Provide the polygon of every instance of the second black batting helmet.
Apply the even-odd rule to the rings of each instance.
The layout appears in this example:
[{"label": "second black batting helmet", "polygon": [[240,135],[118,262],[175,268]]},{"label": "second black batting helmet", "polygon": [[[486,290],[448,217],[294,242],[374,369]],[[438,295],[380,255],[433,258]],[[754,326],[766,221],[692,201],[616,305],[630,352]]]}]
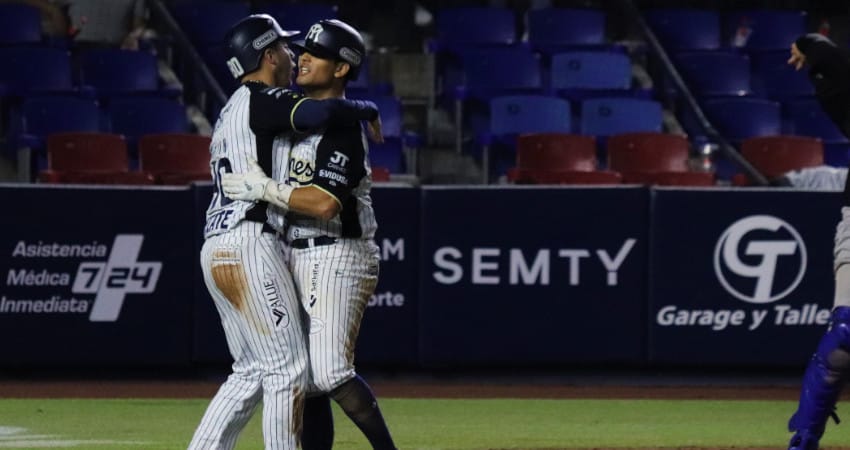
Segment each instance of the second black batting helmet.
[{"label": "second black batting helmet", "polygon": [[299,31],[284,31],[273,17],[267,14],[255,14],[247,17],[236,23],[227,33],[225,39],[228,55],[227,65],[234,78],[238,79],[243,75],[254,71],[259,68],[262,55],[265,49],[280,39],[287,38],[299,33]]},{"label": "second black batting helmet", "polygon": [[350,68],[347,78],[351,80],[356,79],[362,66],[365,55],[365,45],[359,32],[344,22],[334,19],[325,19],[312,25],[302,41],[292,42],[292,46],[302,49],[320,58],[341,61],[349,64]]}]

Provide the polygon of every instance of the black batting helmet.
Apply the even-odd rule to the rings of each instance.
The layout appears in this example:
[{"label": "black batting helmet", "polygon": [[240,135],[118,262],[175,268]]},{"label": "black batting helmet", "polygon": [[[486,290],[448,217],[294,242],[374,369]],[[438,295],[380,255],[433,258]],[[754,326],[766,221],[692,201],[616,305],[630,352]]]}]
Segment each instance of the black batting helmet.
[{"label": "black batting helmet", "polygon": [[234,78],[238,79],[245,74],[255,71],[259,68],[262,55],[264,50],[280,39],[287,38],[299,33],[299,31],[284,31],[273,17],[267,14],[255,14],[247,17],[236,23],[226,34],[225,41],[229,57],[227,63],[229,69]]},{"label": "black batting helmet", "polygon": [[324,19],[312,25],[302,41],[291,42],[292,46],[302,49],[319,58],[346,62],[351,66],[347,78],[351,80],[356,79],[362,66],[365,55],[365,45],[359,32],[344,22],[334,19]]}]

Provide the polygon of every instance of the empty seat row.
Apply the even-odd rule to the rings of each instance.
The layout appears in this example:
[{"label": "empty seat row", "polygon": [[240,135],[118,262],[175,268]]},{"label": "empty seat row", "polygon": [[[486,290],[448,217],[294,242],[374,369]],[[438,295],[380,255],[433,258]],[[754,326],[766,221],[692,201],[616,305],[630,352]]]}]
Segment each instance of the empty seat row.
[{"label": "empty seat row", "polygon": [[[487,133],[491,135],[512,135],[536,132],[569,132],[573,131],[571,105],[567,100],[549,96],[499,96],[490,100],[490,118]],[[580,105],[580,119],[577,130],[580,134],[599,136],[607,136],[619,133],[639,131],[661,131],[662,119],[662,109],[660,103],[650,100],[614,97],[601,97],[584,100]]]},{"label": "empty seat row", "polygon": [[[210,137],[181,133],[154,134],[142,136],[139,141],[139,170],[130,170],[127,144],[123,136],[109,133],[57,133],[47,137],[47,169],[39,172],[38,180],[43,183],[116,184],[184,184],[195,181],[207,181],[211,179],[209,166],[210,156],[209,151]],[[384,166],[374,165],[372,171],[373,181],[389,181],[390,171]]]},{"label": "empty seat row", "polygon": [[789,54],[787,50],[763,52],[748,55],[737,52],[722,51],[690,52],[676,53],[673,58],[676,66],[695,94],[702,97],[711,96],[739,96],[752,95],[777,99],[787,99],[814,95],[814,90],[804,71],[797,71],[786,63]]},{"label": "empty seat row", "polygon": [[[702,106],[707,118],[727,140],[736,145],[749,138],[774,135],[795,135],[813,137],[821,139],[825,148],[825,160],[827,164],[840,167],[846,166],[850,160],[847,153],[850,148],[850,143],[823,110],[814,98],[789,101],[783,103],[757,98],[716,98],[703,101]],[[688,124],[692,119],[684,115],[684,128],[694,130],[694,126]]]},{"label": "empty seat row", "polygon": [[722,14],[718,11],[710,10],[679,8],[649,10],[646,14],[647,21],[663,45],[671,50],[714,50],[725,47],[739,47],[748,50],[765,50],[788,49],[795,39],[806,32],[806,13],[802,11],[763,9],[765,10],[734,11]]},{"label": "empty seat row", "polygon": [[607,140],[608,156],[608,170],[598,170],[596,153],[596,143],[593,137],[558,133],[522,134],[517,140],[516,167],[508,171],[508,179],[516,183],[555,184],[637,183],[642,184],[706,186],[714,185],[714,174],[709,172],[693,171],[689,169],[689,143],[684,136],[659,133],[626,133],[613,136]]},{"label": "empty seat row", "polygon": [[[658,133],[627,133],[614,136],[607,140],[608,152],[608,170],[599,170],[596,163],[595,144],[592,137],[557,133],[521,135],[518,139],[518,149],[515,168],[510,169],[508,180],[518,183],[553,184],[629,183],[667,185],[710,186],[715,184],[715,175],[710,172],[691,170],[689,160],[689,144],[684,136]],[[824,164],[824,147],[819,139],[808,137],[780,135],[751,138],[744,141],[741,147],[742,156],[767,178],[772,180],[782,176],[790,171]],[[732,180],[735,185],[748,185],[749,181],[745,175],[737,174]]]},{"label": "empty seat row", "polygon": [[0,48],[0,57],[4,62],[0,67],[0,96],[25,96],[33,93],[60,92],[71,93],[89,89],[93,95],[101,97],[132,94],[154,94],[173,97],[180,93],[178,88],[160,86],[156,57],[149,53],[114,49],[94,49],[83,52],[80,57],[80,73],[75,75],[72,68],[72,60],[69,52],[58,48],[34,46]]},{"label": "empty seat row", "polygon": [[[748,161],[763,175],[770,180],[780,177],[790,171],[804,168],[817,166],[825,164],[825,154],[823,142],[816,138],[797,136],[764,136],[745,140],[741,146],[741,154]],[[748,185],[749,181],[744,174],[736,174],[732,180],[734,185]]]},{"label": "empty seat row", "polygon": [[124,97],[112,99],[106,108],[101,108],[97,102],[91,99],[61,96],[30,97],[24,100],[19,109],[14,110],[12,116],[12,135],[9,140],[14,144],[22,138],[27,145],[39,141],[49,134],[73,131],[109,131],[125,135],[133,146],[138,137],[145,134],[173,132],[187,132],[189,126],[184,106],[175,100],[153,97]]},{"label": "empty seat row", "polygon": [[139,170],[130,170],[127,146],[123,136],[109,133],[61,133],[47,136],[47,169],[39,173],[39,181],[49,183],[142,184],[183,184],[193,181],[210,180],[209,159],[209,148],[210,138],[192,134],[163,134],[143,136],[139,141]]},{"label": "empty seat row", "polygon": [[538,55],[523,47],[506,47],[502,48],[480,48],[464,52],[456,67],[447,71],[444,86],[447,95],[457,98],[485,98],[497,93],[540,93],[555,94],[574,99],[583,99],[582,91],[597,90],[622,91],[623,95],[632,88],[632,71],[630,58],[626,53],[600,50],[588,50],[564,52],[553,55],[550,68],[544,67]]},{"label": "empty seat row", "polygon": [[[456,7],[440,9],[436,15],[436,31],[435,44],[436,50],[451,50],[472,46],[512,45],[520,41],[516,27],[516,20],[514,12],[508,8],[492,7]],[[575,46],[600,46],[606,43],[606,16],[604,11],[596,9],[552,8],[530,9],[526,14],[527,32],[527,41],[535,50],[549,53]]]}]

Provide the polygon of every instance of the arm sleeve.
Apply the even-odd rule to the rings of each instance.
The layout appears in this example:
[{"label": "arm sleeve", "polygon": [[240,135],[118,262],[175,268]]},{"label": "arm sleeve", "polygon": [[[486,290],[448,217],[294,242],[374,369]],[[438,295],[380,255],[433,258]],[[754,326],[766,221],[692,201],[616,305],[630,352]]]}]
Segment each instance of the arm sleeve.
[{"label": "arm sleeve", "polygon": [[795,42],[800,52],[806,56],[806,60],[810,67],[810,71],[814,74],[821,73],[824,77],[835,78],[848,71],[850,67],[850,60],[848,60],[848,55],[827,38],[817,33],[813,33],[802,36]]},{"label": "arm sleeve", "polygon": [[846,136],[850,137],[850,55],[844,50],[837,47],[827,38],[817,34],[809,34],[798,38],[795,42],[798,48],[806,57],[806,61],[810,68],[809,76],[815,88],[815,93],[822,108]]},{"label": "arm sleeve", "polygon": [[305,99],[297,104],[292,116],[292,127],[297,131],[306,131],[335,125],[348,124],[362,120],[374,120],[378,115],[378,109],[372,101],[340,99],[327,99],[321,100]]},{"label": "arm sleeve", "polygon": [[345,204],[353,188],[357,186],[365,173],[365,151],[363,135],[359,124],[342,127],[336,127],[328,129],[317,146],[316,157],[316,167],[313,180],[313,185],[325,191],[334,197],[341,205]]},{"label": "arm sleeve", "polygon": [[249,122],[252,130],[259,133],[278,134],[292,130],[292,118],[293,112],[304,98],[301,94],[281,88],[256,88],[251,85],[250,112]]},{"label": "arm sleeve", "polygon": [[301,94],[282,88],[252,87],[250,125],[253,130],[277,134],[293,130],[302,132],[313,131],[335,124],[349,124],[361,120],[372,120],[378,117],[378,108],[372,101],[340,99],[326,99],[322,100],[308,99]]}]

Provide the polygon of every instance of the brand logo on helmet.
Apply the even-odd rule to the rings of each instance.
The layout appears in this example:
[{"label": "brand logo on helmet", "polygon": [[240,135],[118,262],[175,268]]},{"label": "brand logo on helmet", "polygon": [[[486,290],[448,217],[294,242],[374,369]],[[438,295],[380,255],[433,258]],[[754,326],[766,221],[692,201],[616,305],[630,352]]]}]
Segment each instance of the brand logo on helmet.
[{"label": "brand logo on helmet", "polygon": [[227,66],[234,78],[237,78],[244,74],[245,72],[244,68],[241,65],[236,57],[231,57],[227,62]]},{"label": "brand logo on helmet", "polygon": [[252,45],[255,50],[259,50],[267,46],[273,42],[279,37],[275,30],[269,30],[258,37],[253,41]]},{"label": "brand logo on helmet", "polygon": [[339,56],[345,61],[355,66],[359,66],[361,63],[361,58],[360,54],[356,51],[347,47],[342,47],[339,51]]},{"label": "brand logo on helmet", "polygon": [[310,41],[314,42],[318,39],[320,34],[324,31],[322,26],[319,24],[315,24],[310,27],[304,41]]}]

